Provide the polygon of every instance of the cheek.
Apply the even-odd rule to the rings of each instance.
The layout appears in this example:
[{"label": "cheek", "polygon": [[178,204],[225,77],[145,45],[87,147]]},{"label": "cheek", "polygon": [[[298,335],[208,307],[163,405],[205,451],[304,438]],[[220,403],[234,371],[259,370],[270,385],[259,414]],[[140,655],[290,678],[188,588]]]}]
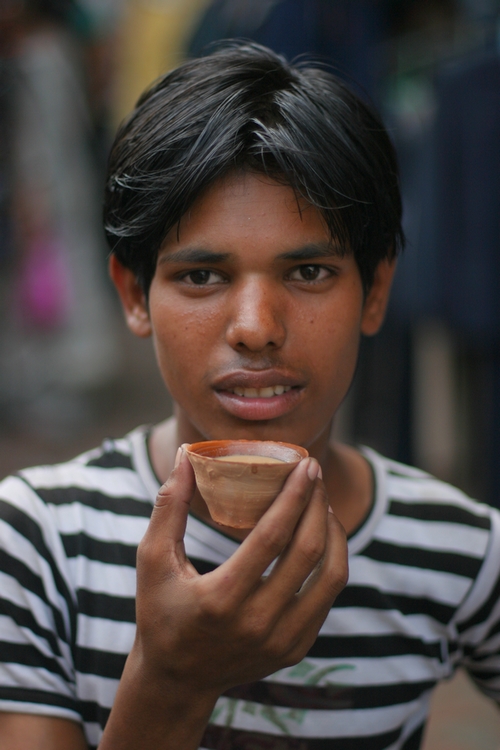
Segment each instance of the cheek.
[{"label": "cheek", "polygon": [[153,320],[153,337],[156,354],[162,370],[174,372],[186,370],[190,371],[196,364],[198,351],[203,340],[197,334],[198,328],[194,322],[180,319],[167,321],[163,320],[156,326]]},{"label": "cheek", "polygon": [[191,389],[200,383],[202,375],[206,368],[208,355],[215,345],[216,336],[214,315],[198,309],[187,309],[174,301],[155,301],[156,305],[151,305],[151,319],[153,330],[153,339],[157,360],[164,380],[171,393],[175,397],[174,391],[187,388]]},{"label": "cheek", "polygon": [[321,379],[324,388],[331,389],[334,382],[341,389],[350,384],[356,365],[359,347],[361,318],[359,305],[338,306],[334,311],[327,309],[323,310],[320,315],[308,318],[306,348],[309,357]]},{"label": "cheek", "polygon": [[345,335],[345,331],[338,323],[329,327],[325,326],[321,340],[317,345],[318,352],[316,356],[316,360],[326,382],[326,387],[331,387],[335,382],[342,388],[346,379],[350,382],[353,375],[357,360],[360,338],[358,330],[354,329],[349,337]]}]

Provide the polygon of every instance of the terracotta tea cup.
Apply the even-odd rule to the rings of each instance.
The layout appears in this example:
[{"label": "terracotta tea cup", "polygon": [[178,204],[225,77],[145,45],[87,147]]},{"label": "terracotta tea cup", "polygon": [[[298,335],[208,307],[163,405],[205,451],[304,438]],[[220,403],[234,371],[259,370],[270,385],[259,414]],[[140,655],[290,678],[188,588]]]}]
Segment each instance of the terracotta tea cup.
[{"label": "terracotta tea cup", "polygon": [[302,459],[308,456],[307,450],[299,446],[281,442],[241,440],[215,440],[191,444],[186,449],[188,457],[193,467],[199,492],[207,504],[212,519],[221,525],[237,528],[253,528],[280,491],[287,477]]}]

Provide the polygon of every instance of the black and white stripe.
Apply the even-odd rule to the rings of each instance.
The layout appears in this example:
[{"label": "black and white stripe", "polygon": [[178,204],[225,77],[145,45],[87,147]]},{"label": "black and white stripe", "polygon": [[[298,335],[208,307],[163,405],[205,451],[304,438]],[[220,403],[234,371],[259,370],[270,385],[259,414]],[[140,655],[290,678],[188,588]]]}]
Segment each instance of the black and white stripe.
[{"label": "black and white stripe", "polygon": [[[418,749],[433,686],[462,663],[485,692],[500,699],[500,515],[422,472],[391,462],[366,449],[376,480],[376,497],[370,516],[350,540],[350,580],[327,617],[316,642],[303,662],[258,682],[233,688],[219,699],[201,746],[207,750],[271,748],[286,750],[408,750]],[[0,484],[0,710],[40,713],[82,721],[91,748],[99,742],[135,632],[135,558],[137,546],[146,529],[158,486],[147,456],[145,429],[138,429],[122,440],[110,441],[66,464],[28,469]],[[234,552],[238,543],[190,516],[185,541],[187,553],[200,575],[212,570]]]}]

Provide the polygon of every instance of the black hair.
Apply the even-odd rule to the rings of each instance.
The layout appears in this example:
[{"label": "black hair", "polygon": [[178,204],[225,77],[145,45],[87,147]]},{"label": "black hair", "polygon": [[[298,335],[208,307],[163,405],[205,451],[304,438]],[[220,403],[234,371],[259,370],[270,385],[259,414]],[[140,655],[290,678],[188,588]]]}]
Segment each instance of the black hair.
[{"label": "black hair", "polygon": [[235,169],[263,173],[289,186],[320,210],[332,235],[345,253],[354,252],[365,291],[370,288],[378,261],[395,255],[404,244],[397,162],[393,146],[378,115],[329,71],[310,64],[291,65],[282,57],[259,45],[232,43],[203,58],[191,60],[159,79],[139,100],[132,113],[118,131],[110,156],[104,208],[105,230],[110,249],[122,264],[133,271],[147,294],[155,270],[158,251],[165,236],[204,191],[217,180]]}]

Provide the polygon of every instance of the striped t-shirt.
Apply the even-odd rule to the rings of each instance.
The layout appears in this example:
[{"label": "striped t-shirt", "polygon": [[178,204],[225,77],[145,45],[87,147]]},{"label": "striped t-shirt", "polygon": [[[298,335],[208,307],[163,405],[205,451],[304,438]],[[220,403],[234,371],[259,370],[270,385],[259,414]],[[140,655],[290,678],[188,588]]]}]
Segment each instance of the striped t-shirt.
[{"label": "striped t-shirt", "polygon": [[[315,643],[304,660],[261,681],[232,689],[219,699],[201,743],[208,750],[411,750],[419,747],[433,686],[462,664],[486,693],[500,700],[500,514],[423,472],[397,464],[365,448],[375,479],[375,497],[370,515],[350,539],[350,580],[328,615]],[[119,440],[106,440],[102,447],[65,464],[27,469],[0,483],[0,710],[36,713],[81,721],[90,748],[98,745],[134,635],[135,558],[137,545],[145,532],[159,484],[149,463],[144,427]],[[209,571],[232,555],[238,543],[190,515],[185,540],[186,552],[200,574]]]}]

